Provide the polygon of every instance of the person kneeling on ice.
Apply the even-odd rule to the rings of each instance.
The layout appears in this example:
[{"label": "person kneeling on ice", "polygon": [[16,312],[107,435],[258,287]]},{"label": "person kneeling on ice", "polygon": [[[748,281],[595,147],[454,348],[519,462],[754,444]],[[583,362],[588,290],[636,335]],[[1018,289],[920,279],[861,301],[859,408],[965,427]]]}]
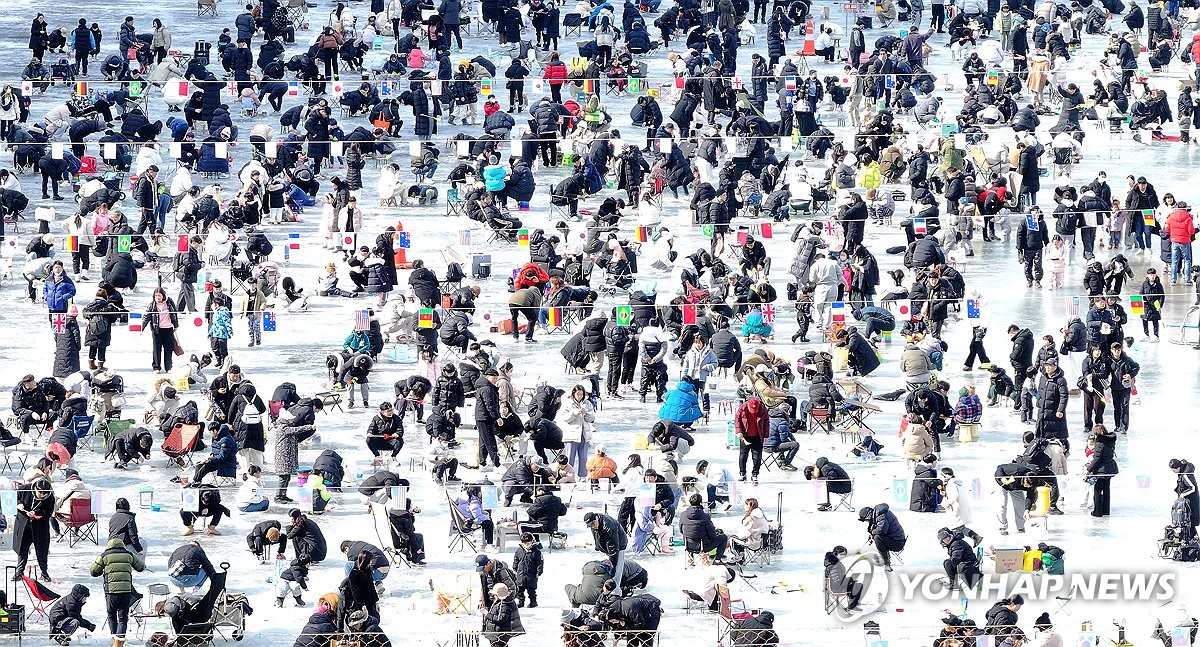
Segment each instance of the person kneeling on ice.
[{"label": "person kneeling on ice", "polygon": [[938,532],[938,539],[942,546],[947,550],[948,558],[942,562],[951,589],[965,590],[973,587],[982,574],[979,564],[979,559],[975,549],[969,543],[965,541],[961,533],[943,529]]},{"label": "person kneeling on ice", "polygon": [[907,538],[899,521],[886,503],[881,503],[873,507],[864,507],[859,510],[858,519],[868,524],[868,541],[874,544],[880,554],[886,570],[891,573],[891,552],[904,550]]},{"label": "person kneeling on ice", "polygon": [[89,632],[94,632],[97,628],[96,624],[82,617],[82,610],[90,596],[90,591],[85,585],[75,584],[70,593],[58,600],[51,609],[48,618],[51,638],[61,645],[69,645],[72,633],[81,628]]},{"label": "person kneeling on ice", "polygon": [[283,608],[285,598],[289,593],[294,599],[297,607],[305,607],[300,591],[308,591],[309,560],[308,555],[302,555],[296,559],[292,560],[286,569],[278,575],[276,590],[276,597],[275,606]]}]

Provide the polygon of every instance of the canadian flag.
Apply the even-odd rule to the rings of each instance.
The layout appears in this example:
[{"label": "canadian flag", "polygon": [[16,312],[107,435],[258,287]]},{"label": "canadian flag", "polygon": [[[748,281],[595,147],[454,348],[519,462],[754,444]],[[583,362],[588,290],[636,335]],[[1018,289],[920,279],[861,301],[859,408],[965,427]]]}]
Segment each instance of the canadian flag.
[{"label": "canadian flag", "polygon": [[906,320],[911,320],[912,316],[912,309],[911,300],[896,300],[897,316],[898,318]]}]

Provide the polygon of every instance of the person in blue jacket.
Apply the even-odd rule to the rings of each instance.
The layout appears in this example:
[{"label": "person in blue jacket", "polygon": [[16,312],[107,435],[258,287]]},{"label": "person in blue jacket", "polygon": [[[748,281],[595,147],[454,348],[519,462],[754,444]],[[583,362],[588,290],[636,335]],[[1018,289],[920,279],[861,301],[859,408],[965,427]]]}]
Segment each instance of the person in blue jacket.
[{"label": "person in blue jacket", "polygon": [[54,260],[50,274],[46,277],[43,287],[43,295],[45,303],[50,313],[67,313],[69,301],[76,295],[76,286],[70,277],[66,274],[64,265],[61,260]]},{"label": "person in blue jacket", "polygon": [[686,381],[680,381],[673,390],[667,393],[665,401],[660,408],[659,415],[660,419],[672,421],[687,427],[704,415],[699,405],[699,400],[694,385]]},{"label": "person in blue jacket", "polygon": [[221,424],[211,446],[211,452],[208,457],[197,463],[192,481],[198,483],[208,474],[215,473],[219,476],[234,477],[237,471],[237,459],[238,445],[232,434],[229,425]]},{"label": "person in blue jacket", "polygon": [[755,308],[746,315],[745,322],[742,327],[742,335],[745,341],[750,341],[751,336],[757,335],[764,338],[770,336],[773,331],[772,326],[765,322],[760,308]]}]

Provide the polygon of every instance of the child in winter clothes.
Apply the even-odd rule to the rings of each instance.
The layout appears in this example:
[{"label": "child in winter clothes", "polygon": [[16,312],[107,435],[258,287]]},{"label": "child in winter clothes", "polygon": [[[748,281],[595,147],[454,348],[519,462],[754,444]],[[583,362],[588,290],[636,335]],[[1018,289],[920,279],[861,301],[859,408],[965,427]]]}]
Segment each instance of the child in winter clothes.
[{"label": "child in winter clothes", "polygon": [[217,367],[223,366],[228,354],[228,341],[232,334],[232,317],[230,309],[221,304],[214,312],[209,330],[210,344]]},{"label": "child in winter clothes", "polygon": [[306,606],[301,597],[301,590],[307,591],[309,558],[307,555],[302,555],[292,561],[289,565],[278,577],[276,591],[276,606],[282,608],[285,596],[289,593],[293,596],[298,607]]},{"label": "child in winter clothes", "polygon": [[325,274],[319,279],[319,286],[318,295],[323,296],[333,296],[351,298],[357,297],[359,293],[342,290],[338,286],[338,275],[335,263],[330,262],[326,265]]},{"label": "child in winter clothes", "polygon": [[1127,216],[1127,212],[1122,208],[1119,200],[1112,201],[1112,210],[1107,221],[1108,245],[1112,250],[1120,249],[1121,242]]},{"label": "child in winter clothes", "polygon": [[261,114],[259,110],[261,105],[256,92],[251,88],[246,88],[241,91],[240,100],[245,117],[255,117]]},{"label": "child in winter clothes", "polygon": [[419,46],[415,46],[409,53],[407,59],[407,67],[410,69],[421,69],[429,59],[429,57]]},{"label": "child in winter clothes", "polygon": [[1050,262],[1050,289],[1058,289],[1063,287],[1065,282],[1065,274],[1069,251],[1065,242],[1060,235],[1056,234],[1052,238],[1050,245],[1047,250],[1047,257]]},{"label": "child in winter clothes", "polygon": [[1026,378],[1020,395],[1021,399],[1021,419],[1022,423],[1031,424],[1035,422],[1034,403],[1037,396],[1037,369],[1033,367],[1029,367],[1026,371]]},{"label": "child in winter clothes", "polygon": [[515,550],[513,560],[513,570],[516,574],[516,598],[518,607],[525,607],[525,597],[528,593],[530,609],[537,607],[537,590],[538,578],[543,572],[544,562],[541,550],[541,544],[536,541],[533,534],[527,532],[522,534],[520,543]]},{"label": "child in winter clothes", "polygon": [[261,494],[263,487],[261,480],[262,469],[256,465],[251,465],[248,470],[243,476],[243,483],[236,497],[239,511],[245,513],[266,511],[269,507],[269,501]]}]

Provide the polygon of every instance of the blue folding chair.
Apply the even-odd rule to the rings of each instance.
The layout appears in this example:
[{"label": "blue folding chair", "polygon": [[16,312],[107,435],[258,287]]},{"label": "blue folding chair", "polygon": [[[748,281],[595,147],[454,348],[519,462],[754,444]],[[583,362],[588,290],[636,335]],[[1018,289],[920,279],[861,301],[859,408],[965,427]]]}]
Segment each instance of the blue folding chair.
[{"label": "blue folding chair", "polygon": [[76,416],[72,418],[69,426],[73,431],[80,445],[88,447],[94,451],[94,438],[96,434],[93,433],[95,420],[94,416]]}]

